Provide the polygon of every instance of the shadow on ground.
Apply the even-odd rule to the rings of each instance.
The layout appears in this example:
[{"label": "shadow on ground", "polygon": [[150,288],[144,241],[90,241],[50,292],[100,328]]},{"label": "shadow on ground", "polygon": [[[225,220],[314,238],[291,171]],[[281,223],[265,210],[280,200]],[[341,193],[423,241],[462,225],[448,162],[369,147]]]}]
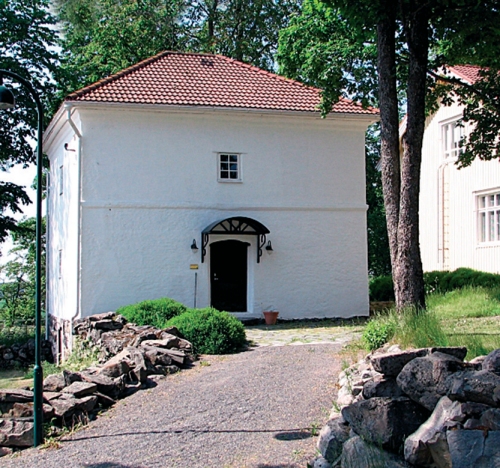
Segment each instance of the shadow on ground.
[{"label": "shadow on ground", "polygon": [[[60,441],[63,443],[74,442],[83,440],[87,440],[107,438],[127,436],[162,434],[179,434],[192,433],[196,434],[215,433],[275,433],[275,439],[283,441],[300,440],[312,437],[311,429],[309,428],[272,429],[239,429],[217,430],[186,429],[179,429],[152,431],[145,431],[123,432],[112,434],[108,434],[80,437],[73,437],[70,439]],[[88,467],[96,468],[100,468],[100,465],[88,465]],[[115,465],[118,467],[123,465]]]}]

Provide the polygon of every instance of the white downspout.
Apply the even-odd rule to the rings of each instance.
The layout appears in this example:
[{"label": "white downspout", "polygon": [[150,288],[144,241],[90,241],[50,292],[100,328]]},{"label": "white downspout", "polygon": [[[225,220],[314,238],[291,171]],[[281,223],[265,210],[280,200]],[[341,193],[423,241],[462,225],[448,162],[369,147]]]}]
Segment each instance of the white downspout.
[{"label": "white downspout", "polygon": [[49,339],[49,303],[48,299],[49,295],[48,288],[47,286],[50,284],[49,277],[50,274],[49,269],[50,254],[49,253],[50,230],[49,219],[49,210],[50,188],[50,170],[46,172],[46,177],[45,206],[46,204],[45,215],[46,224],[45,231],[45,253],[46,257],[45,264],[45,282],[46,286],[45,297],[45,340],[48,341]]},{"label": "white downspout", "polygon": [[[82,185],[81,180],[81,160],[82,134],[72,119],[72,103],[67,103],[64,105],[67,112],[67,121],[73,130],[78,139],[77,152],[77,175],[78,185],[77,189],[78,197],[78,216],[77,237],[78,241],[77,268],[77,274],[76,309],[74,314],[71,318],[71,329],[73,325],[73,321],[78,315],[80,311],[81,290],[81,286],[80,282],[81,278],[81,274],[80,270],[81,264],[81,223],[82,219],[81,190]],[[72,345],[72,338],[71,340],[71,347]]]}]

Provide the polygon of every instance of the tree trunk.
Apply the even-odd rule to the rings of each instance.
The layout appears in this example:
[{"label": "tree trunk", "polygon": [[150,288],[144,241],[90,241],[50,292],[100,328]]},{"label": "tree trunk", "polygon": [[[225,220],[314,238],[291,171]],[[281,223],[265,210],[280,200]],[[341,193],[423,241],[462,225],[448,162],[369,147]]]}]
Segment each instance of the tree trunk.
[{"label": "tree trunk", "polygon": [[209,8],[207,23],[208,23],[208,40],[207,42],[209,46],[209,50],[212,51],[215,43],[215,24],[218,4],[218,0],[213,0]]},{"label": "tree trunk", "polygon": [[379,86],[379,102],[381,122],[381,165],[383,192],[392,268],[393,272],[397,260],[398,250],[398,235],[400,192],[400,167],[399,144],[399,121],[395,58],[396,8],[398,3],[391,0],[382,0],[381,4],[386,14],[382,17],[377,25],[378,70]]},{"label": "tree trunk", "polygon": [[397,237],[398,241],[398,251],[395,267],[393,274],[395,286],[396,302],[398,309],[408,306],[413,306],[419,308],[425,308],[425,298],[423,274],[419,243],[419,195],[422,149],[422,145],[425,122],[425,106],[428,41],[428,15],[426,7],[416,1],[405,24],[409,54],[409,70],[407,92],[407,125],[403,140],[403,154],[401,172],[401,188],[399,221]]}]

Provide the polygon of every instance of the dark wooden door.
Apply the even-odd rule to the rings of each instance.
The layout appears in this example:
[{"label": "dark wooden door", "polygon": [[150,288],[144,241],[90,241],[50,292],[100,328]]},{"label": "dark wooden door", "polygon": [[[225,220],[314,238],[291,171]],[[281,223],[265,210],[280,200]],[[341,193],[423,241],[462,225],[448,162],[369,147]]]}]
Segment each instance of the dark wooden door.
[{"label": "dark wooden door", "polygon": [[214,243],[210,245],[211,291],[211,304],[214,308],[231,312],[247,312],[247,254],[248,244],[243,242],[231,240],[227,240]]}]

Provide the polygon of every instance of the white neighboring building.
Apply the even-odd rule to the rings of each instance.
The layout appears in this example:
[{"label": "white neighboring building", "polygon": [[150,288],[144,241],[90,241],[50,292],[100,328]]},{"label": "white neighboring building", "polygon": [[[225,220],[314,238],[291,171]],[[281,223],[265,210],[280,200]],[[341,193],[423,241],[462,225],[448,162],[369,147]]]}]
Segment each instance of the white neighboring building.
[{"label": "white neighboring building", "polygon": [[[458,169],[455,164],[460,150],[459,144],[461,136],[470,130],[468,126],[462,127],[456,125],[462,116],[463,108],[456,103],[450,106],[441,106],[436,113],[427,118],[423,144],[420,195],[420,243],[424,271],[441,270],[454,270],[460,267],[467,267],[487,272],[500,273],[500,163],[498,159],[487,161],[475,160],[468,168]],[[479,67],[469,66],[448,67],[449,73],[469,83],[474,83],[478,78]]]},{"label": "white neighboring building", "polygon": [[[257,318],[269,307],[279,311],[281,319],[368,316],[367,255],[364,149],[366,127],[378,118],[376,109],[364,109],[348,100],[341,100],[326,119],[319,118],[320,91],[222,56],[203,54],[165,52],[68,96],[45,133],[44,147],[50,159],[51,172],[49,202],[47,305],[53,330],[57,331],[59,353],[71,345],[71,321],[139,301],[168,296],[190,306],[204,307],[210,305],[233,312],[240,318]],[[194,239],[199,250],[194,253],[191,248]],[[274,251],[268,256],[267,245]]]}]

